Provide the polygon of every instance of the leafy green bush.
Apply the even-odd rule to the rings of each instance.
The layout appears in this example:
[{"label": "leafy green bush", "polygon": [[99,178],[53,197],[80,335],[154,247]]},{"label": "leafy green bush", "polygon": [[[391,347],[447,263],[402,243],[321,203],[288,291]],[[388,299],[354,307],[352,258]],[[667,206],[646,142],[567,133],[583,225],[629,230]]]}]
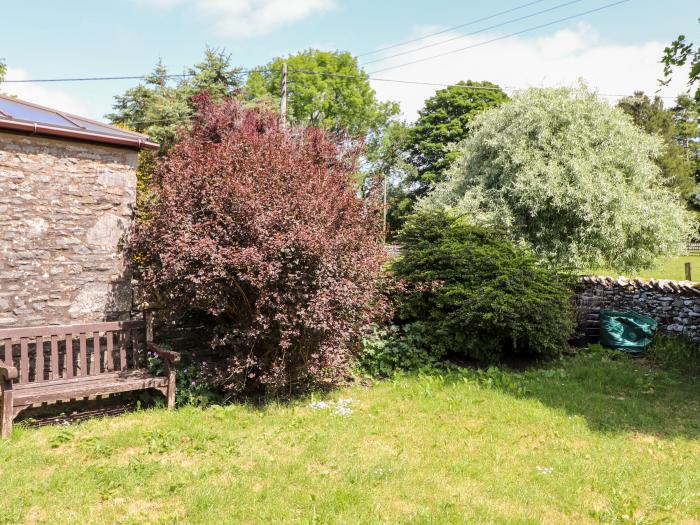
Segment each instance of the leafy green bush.
[{"label": "leafy green bush", "polygon": [[399,372],[432,369],[440,366],[439,360],[426,349],[426,339],[418,326],[411,324],[403,326],[392,326],[373,329],[371,334],[363,338],[361,351],[358,364],[360,371],[375,377],[382,378],[390,377]]},{"label": "leafy green bush", "polygon": [[507,355],[522,354],[537,356],[556,356],[565,348],[574,328],[571,300],[572,292],[567,277],[541,266],[531,252],[512,243],[503,232],[469,224],[466,220],[443,211],[432,211],[411,216],[398,236],[402,248],[401,256],[391,265],[395,276],[403,285],[397,313],[404,322],[414,323],[424,335],[427,347],[435,355],[458,354],[466,357],[491,361]]},{"label": "leafy green bush", "polygon": [[682,372],[694,375],[700,375],[700,345],[691,341],[686,337],[663,334],[658,334],[648,349],[648,355],[653,359],[661,364],[665,368]]},{"label": "leafy green bush", "polygon": [[[176,406],[206,406],[219,399],[220,395],[214,385],[214,374],[208,369],[206,365],[197,361],[195,354],[183,353],[181,360],[177,365],[176,382]],[[165,371],[162,359],[150,351],[147,356],[147,365],[149,370],[156,375],[164,375]]]}]

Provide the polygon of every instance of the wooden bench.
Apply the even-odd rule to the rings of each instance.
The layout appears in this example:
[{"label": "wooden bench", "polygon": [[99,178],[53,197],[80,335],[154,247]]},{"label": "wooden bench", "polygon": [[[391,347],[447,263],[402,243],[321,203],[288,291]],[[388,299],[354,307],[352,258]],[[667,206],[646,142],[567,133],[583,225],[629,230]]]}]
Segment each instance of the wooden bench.
[{"label": "wooden bench", "polygon": [[[168,410],[174,407],[176,382],[174,363],[179,360],[179,354],[153,345],[150,319],[148,315],[145,320],[94,323],[90,324],[0,329],[0,354],[5,356],[0,361],[0,437],[10,437],[13,421],[21,411],[31,406],[62,401],[69,401],[125,392],[152,389],[162,392],[166,397]],[[165,376],[151,374],[146,368],[146,349],[160,357],[164,364]]]}]

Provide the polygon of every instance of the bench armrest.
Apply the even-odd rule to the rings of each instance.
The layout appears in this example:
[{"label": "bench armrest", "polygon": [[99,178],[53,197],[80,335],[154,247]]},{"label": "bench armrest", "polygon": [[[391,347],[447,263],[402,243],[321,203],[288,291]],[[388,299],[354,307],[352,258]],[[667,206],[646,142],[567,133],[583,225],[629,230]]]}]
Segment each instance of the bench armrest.
[{"label": "bench armrest", "polygon": [[181,357],[180,353],[170,350],[164,349],[157,345],[153,343],[148,343],[148,350],[155,353],[162,359],[171,363],[179,362]]},{"label": "bench armrest", "polygon": [[13,366],[6,364],[4,361],[0,360],[0,379],[3,379],[5,381],[10,381],[18,378],[18,373],[17,369]]}]

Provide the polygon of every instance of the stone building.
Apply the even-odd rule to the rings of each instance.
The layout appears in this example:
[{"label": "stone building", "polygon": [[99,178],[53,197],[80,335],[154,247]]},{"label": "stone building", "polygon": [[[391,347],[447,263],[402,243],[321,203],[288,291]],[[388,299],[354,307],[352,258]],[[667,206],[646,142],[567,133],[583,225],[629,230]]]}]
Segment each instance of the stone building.
[{"label": "stone building", "polygon": [[127,317],[131,308],[131,287],[120,250],[121,241],[131,219],[136,196],[136,168],[139,150],[158,148],[146,136],[16,99],[0,96],[0,328],[120,319]]}]

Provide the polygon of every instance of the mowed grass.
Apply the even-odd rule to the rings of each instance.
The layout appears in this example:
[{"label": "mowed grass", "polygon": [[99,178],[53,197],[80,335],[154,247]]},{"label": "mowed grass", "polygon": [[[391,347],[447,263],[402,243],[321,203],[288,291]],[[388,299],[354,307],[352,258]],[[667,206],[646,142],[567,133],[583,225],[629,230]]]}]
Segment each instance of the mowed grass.
[{"label": "mowed grass", "polygon": [[[468,371],[459,374],[410,376],[336,391],[323,396],[331,407],[314,409],[310,405],[318,396],[286,404],[180,409],[172,413],[157,409],[89,422],[70,427],[16,428],[11,441],[0,444],[3,495],[0,523],[49,523],[53,524],[128,523],[234,524],[245,523],[412,523],[506,523],[511,524],[616,523],[700,523],[700,387],[695,379],[677,376],[629,359],[611,359],[609,353],[592,351],[526,372]],[[333,414],[340,398],[351,398],[349,416]]]},{"label": "mowed grass", "polygon": [[[700,281],[700,255],[694,254],[660,259],[654,268],[644,270],[630,274],[624,274],[628,277],[641,277],[646,279],[653,278],[658,279],[685,280],[685,262],[691,262],[691,276],[693,281]],[[621,273],[605,269],[598,269],[587,273],[594,275],[606,275],[618,277]]]}]

